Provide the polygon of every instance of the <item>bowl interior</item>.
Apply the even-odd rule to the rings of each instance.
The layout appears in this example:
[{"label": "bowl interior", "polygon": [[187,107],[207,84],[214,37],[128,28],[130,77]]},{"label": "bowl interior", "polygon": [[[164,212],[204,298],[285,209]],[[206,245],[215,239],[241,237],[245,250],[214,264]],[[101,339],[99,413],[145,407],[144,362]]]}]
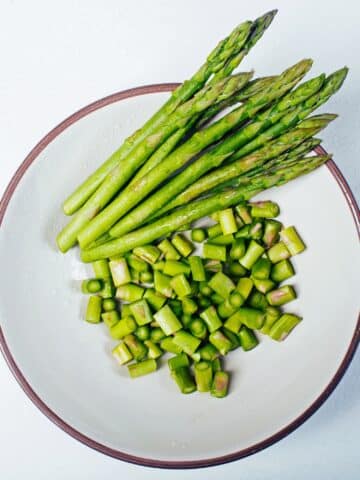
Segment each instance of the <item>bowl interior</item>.
[{"label": "bowl interior", "polygon": [[167,93],[153,93],[116,102],[95,111],[69,126],[45,148],[24,175],[14,193],[3,220],[0,239],[1,286],[0,293],[0,322],[7,344],[18,366],[35,392],[63,420],[85,435],[105,446],[137,456],[164,461],[197,460],[221,456],[247,448],[273,435],[303,413],[328,385],[345,355],[356,325],[360,259],[355,225],[346,201],[335,180],[326,167],[283,187],[266,192],[261,197],[278,201],[282,209],[281,221],[297,226],[308,247],[305,253],[294,259],[297,275],[293,280],[300,298],[286,308],[304,317],[303,321],[284,343],[277,343],[263,337],[259,347],[248,353],[236,351],[226,358],[226,369],[232,373],[231,394],[221,401],[206,394],[180,395],[169,375],[165,361],[157,373],[137,380],[129,380],[126,369],[117,367],[110,353],[115,344],[108,336],[104,325],[94,326],[82,321],[86,300],[79,291],[80,280],[91,275],[91,268],[80,263],[76,248],[64,256],[55,249],[55,235],[67,220],[61,213],[61,203],[71,190],[101,162],[165,100]]}]

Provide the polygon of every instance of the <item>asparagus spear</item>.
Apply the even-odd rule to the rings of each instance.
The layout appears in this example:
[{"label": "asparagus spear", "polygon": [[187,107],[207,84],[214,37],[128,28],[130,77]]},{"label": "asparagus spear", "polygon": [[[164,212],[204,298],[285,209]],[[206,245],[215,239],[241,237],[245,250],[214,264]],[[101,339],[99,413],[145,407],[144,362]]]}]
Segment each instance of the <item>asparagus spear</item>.
[{"label": "asparagus spear", "polygon": [[118,237],[132,230],[143,223],[144,220],[149,217],[160,208],[167,204],[172,199],[208,171],[221,165],[226,158],[234,153],[234,151],[257,134],[260,130],[276,121],[284,115],[283,109],[290,106],[292,108],[301,103],[319,90],[324,82],[324,75],[319,76],[299,86],[294,92],[290,92],[273,107],[263,114],[258,115],[260,120],[243,128],[236,132],[210,151],[206,153],[199,158],[148,199],[143,202],[117,223],[110,231],[110,235],[114,237]]},{"label": "asparagus spear", "polygon": [[[264,160],[265,165],[260,161],[260,165],[245,173],[221,183],[208,192],[214,193],[225,190],[227,188],[233,188],[241,186],[247,183],[250,177],[263,173],[264,169],[269,170],[277,166],[283,165],[283,166],[287,165],[291,166],[302,158],[308,153],[314,149],[314,147],[320,144],[322,140],[315,138],[310,138],[297,145],[296,140],[294,144],[296,147],[265,162],[265,157]],[[304,129],[304,132],[310,135],[309,129]],[[260,155],[260,150],[255,153]],[[163,214],[160,211],[160,216]],[[251,156],[255,154],[250,154]],[[108,241],[112,238],[110,237]]]},{"label": "asparagus spear", "polygon": [[61,232],[58,236],[57,240],[60,250],[65,251],[76,243],[77,232],[101,210],[118,190],[133,174],[136,170],[149,156],[160,145],[176,130],[183,127],[190,121],[192,117],[205,110],[221,96],[225,98],[238,90],[239,85],[243,85],[244,81],[244,75],[247,80],[250,74],[239,74],[220,80],[217,82],[206,86],[197,93],[193,98],[182,104],[150,135],[136,146],[131,155],[125,164],[120,163],[117,167],[114,168],[98,189]]},{"label": "asparagus spear", "polygon": [[[246,21],[237,26],[228,36],[219,43],[206,59],[206,61],[194,75],[174,90],[169,100],[147,121],[142,128],[126,139],[120,148],[116,151],[66,199],[63,205],[64,212],[69,215],[77,211],[97,189],[105,178],[119,163],[124,161],[127,156],[134,148],[157,128],[177,107],[190,98],[203,86],[212,75],[225,70],[223,70],[229,59],[239,54],[245,46],[252,27],[252,22]],[[276,12],[269,12],[269,19],[273,18]],[[264,32],[268,25],[264,23]]]},{"label": "asparagus spear", "polygon": [[200,119],[196,123],[196,127],[200,128],[214,118],[220,111],[233,105],[239,102],[243,102],[252,96],[260,92],[269,88],[278,77],[274,76],[270,76],[266,77],[261,77],[253,80],[248,83],[241,91],[236,93],[231,97],[226,100],[217,103],[211,106],[202,114],[201,113]]},{"label": "asparagus spear", "polygon": [[[325,81],[323,88],[304,102],[293,111],[281,118],[279,122],[236,151],[228,160],[234,162],[229,164],[229,171],[232,169],[231,165],[237,166],[240,164],[234,161],[243,158],[244,162],[239,165],[244,165],[247,158],[249,158],[244,156],[264,145],[267,147],[267,143],[270,139],[278,136],[292,126],[308,116],[311,112],[330,98],[330,96],[338,91],[346,77],[348,70],[346,67],[331,74]],[[161,213],[163,213],[185,203],[190,200],[197,197],[202,193],[219,184],[218,172],[216,171],[205,176],[193,184],[179,195],[172,201],[168,203]],[[225,177],[229,172],[226,166],[221,169],[224,176],[221,181],[229,180]],[[259,126],[255,126],[256,131]],[[239,174],[233,176],[238,176]]]},{"label": "asparagus spear", "polygon": [[[241,179],[241,175],[256,168],[261,172],[263,164],[268,160],[277,157],[292,148],[301,144],[305,140],[311,137],[322,129],[326,127],[335,116],[324,115],[320,118],[317,116],[300,122],[297,127],[264,145],[262,148],[232,163],[221,168],[216,169],[196,182],[181,193],[173,200],[164,205],[151,219],[160,217],[166,212],[180,205],[184,205],[191,200],[198,197],[202,194],[211,190],[217,191],[227,185],[233,187],[245,183]],[[149,200],[145,201],[141,206],[131,212],[123,221],[125,223],[129,217],[134,217],[136,212],[151,201],[151,196]],[[157,193],[159,194],[167,187],[165,186]],[[111,231],[111,235],[114,235],[115,227]],[[174,184],[176,179],[170,182],[169,185]]]},{"label": "asparagus spear", "polygon": [[330,75],[326,79],[323,88],[317,93],[308,98],[303,104],[299,106],[291,113],[282,118],[282,121],[272,127],[263,133],[259,135],[252,141],[248,143],[233,156],[230,161],[240,158],[262,146],[269,138],[269,133],[273,137],[278,135],[284,131],[283,126],[291,126],[306,118],[309,114],[318,108],[318,107],[327,102],[328,99],[340,89],[348,73],[348,68],[344,67]]},{"label": "asparagus spear", "polygon": [[[202,113],[193,116],[189,122],[183,127],[174,132],[150,157],[132,178],[128,185],[133,185],[136,181],[142,177],[153,168],[162,162],[174,149],[195,126],[198,128],[199,124],[199,120],[198,119],[203,117]],[[230,89],[225,85],[224,90],[218,96],[215,103],[210,106],[204,113],[208,120],[212,118],[226,106],[230,106],[238,102],[243,88],[248,83],[254,72],[246,72],[238,75],[238,80],[237,85],[238,91],[232,96]],[[257,85],[256,93],[260,91],[261,85]],[[265,87],[265,82],[263,82],[263,90]],[[254,87],[250,90],[255,91]]]},{"label": "asparagus spear", "polygon": [[230,74],[239,64],[261,37],[270,25],[278,10],[272,10],[257,18],[252,24],[250,29],[250,33],[241,49],[236,54],[229,58],[223,67],[219,72],[215,74],[214,79],[222,78]]},{"label": "asparagus spear", "polygon": [[[270,103],[273,99],[278,98],[292,88],[309,69],[312,64],[312,60],[303,60],[285,71],[268,91],[262,92],[251,98],[244,104],[205,129],[197,132],[184,144],[167,157],[158,167],[152,170],[145,176],[129,187],[124,189],[119,195],[78,234],[78,239],[82,248],[108,230],[118,219],[152,190],[163,180],[167,178],[173,171],[179,168],[204,148],[218,140],[225,134],[245,120],[255,115],[257,111]],[[59,248],[69,245],[73,239],[73,234],[78,232],[81,227],[86,224],[88,219],[94,216],[113,195],[114,191],[104,182],[95,194],[96,198],[91,204],[92,210],[87,209],[84,214],[80,211],[80,221],[70,227],[63,230],[58,238]],[[112,177],[116,179],[116,174],[112,171]]]},{"label": "asparagus spear", "polygon": [[102,258],[106,258],[121,254],[131,250],[137,246],[149,243],[156,239],[175,231],[181,226],[196,220],[217,211],[239,203],[241,201],[246,200],[266,189],[274,186],[281,185],[320,166],[328,160],[330,156],[325,155],[306,158],[306,164],[300,163],[290,168],[279,169],[271,175],[267,173],[251,179],[248,184],[241,189],[232,189],[227,191],[212,195],[204,199],[194,201],[155,222],[141,228],[122,237],[109,242],[96,248],[83,251],[81,257],[84,262],[90,262]]},{"label": "asparagus spear", "polygon": [[252,22],[247,21],[240,24],[231,32],[229,36],[222,40],[208,56],[206,61],[193,76],[178,87],[172,94],[169,100],[147,121],[142,128],[126,139],[121,147],[110,156],[108,160],[83,182],[65,201],[63,205],[64,214],[70,215],[74,213],[85,203],[101,184],[108,174],[133,151],[136,146],[155,130],[175,109],[200,89],[212,75],[212,81],[226,77],[238,66],[242,59],[258,41],[269,26],[278,10],[271,10]]}]

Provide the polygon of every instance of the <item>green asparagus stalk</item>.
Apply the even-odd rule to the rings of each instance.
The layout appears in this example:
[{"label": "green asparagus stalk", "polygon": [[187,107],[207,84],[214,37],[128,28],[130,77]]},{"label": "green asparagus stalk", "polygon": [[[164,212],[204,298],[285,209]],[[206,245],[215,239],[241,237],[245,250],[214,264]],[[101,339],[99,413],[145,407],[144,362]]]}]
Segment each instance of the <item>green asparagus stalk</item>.
[{"label": "green asparagus stalk", "polygon": [[230,160],[231,161],[238,159],[264,145],[269,139],[277,136],[285,131],[289,128],[305,118],[320,106],[328,101],[328,99],[338,91],[342,85],[348,73],[348,69],[345,67],[337,71],[327,77],[323,86],[320,91],[313,95],[287,115],[281,119],[281,121],[271,127],[263,133],[259,135],[252,141],[248,143],[242,148],[238,150]]},{"label": "green asparagus stalk", "polygon": [[250,29],[250,33],[246,39],[246,41],[243,45],[238,51],[235,55],[231,56],[225,64],[214,76],[214,80],[217,80],[218,78],[222,78],[230,74],[240,63],[243,59],[262,36],[267,29],[270,25],[273,19],[277,12],[277,10],[272,10],[257,18],[252,24]]},{"label": "green asparagus stalk", "polygon": [[[180,105],[186,101],[199,91],[211,76],[218,73],[218,76],[223,76],[228,60],[239,54],[244,48],[247,52],[254,44],[254,38],[252,38],[251,31],[254,26],[251,22],[247,21],[237,26],[229,36],[222,40],[208,56],[206,61],[194,75],[174,90],[169,100],[146,122],[142,128],[126,139],[121,147],[111,155],[107,161],[102,165],[79,186],[64,202],[63,209],[66,214],[70,215],[77,211],[97,189],[109,173],[132,152],[137,145],[155,131],[158,126]],[[262,23],[264,32],[274,16],[276,12],[269,12],[267,17],[270,21]],[[261,38],[260,23],[258,18],[258,25],[259,33],[258,37]],[[249,43],[247,47],[246,44],[249,37]]]},{"label": "green asparagus stalk", "polygon": [[[164,205],[156,214],[152,219],[162,215],[169,210],[185,204],[195,198],[213,189],[218,190],[222,188],[222,183],[227,182],[223,185],[238,186],[237,181],[233,182],[232,179],[239,177],[250,170],[258,167],[261,173],[263,164],[268,160],[277,157],[291,148],[300,144],[306,139],[312,136],[327,126],[329,122],[336,117],[327,115],[321,117],[317,116],[314,121],[310,118],[299,123],[297,127],[265,144],[262,148],[242,158],[220,168],[216,169],[201,178],[181,193],[173,200]],[[151,202],[151,198],[143,202],[141,206],[131,212],[110,231],[113,236],[116,228],[120,231],[120,224],[124,225],[124,234],[127,229],[126,227],[131,218],[133,222],[135,215],[139,212],[144,211],[146,206]],[[157,192],[158,198],[163,198],[159,196],[177,181],[177,177]],[[177,176],[185,175],[186,170]]]},{"label": "green asparagus stalk", "polygon": [[176,230],[183,225],[213,213],[214,212],[237,204],[241,201],[246,200],[266,189],[274,186],[281,185],[299,176],[309,172],[320,166],[328,160],[330,156],[325,156],[308,157],[306,164],[295,165],[291,168],[280,169],[271,175],[268,174],[250,179],[248,185],[241,189],[234,189],[212,195],[204,199],[192,202],[164,217],[154,222],[124,236],[93,249],[83,251],[81,257],[84,262],[90,262],[100,259],[122,254],[133,249],[136,246],[146,244],[155,240]]},{"label": "green asparagus stalk", "polygon": [[[279,98],[296,83],[308,70],[312,64],[312,60],[303,60],[283,73],[270,91],[258,93],[244,104],[205,129],[197,132],[184,144],[167,157],[162,163],[132,185],[125,189],[100,213],[94,217],[119,188],[116,171],[112,172],[109,186],[105,180],[95,195],[85,206],[85,210],[79,212],[77,217],[58,235],[58,242],[60,249],[65,250],[70,243],[75,241],[74,236],[76,234],[82,249],[109,229],[115,222],[141,200],[173,172],[184,165],[189,160],[203,149],[221,138],[229,131],[248,118],[255,115],[257,111],[267,105],[275,98]],[[136,156],[133,151],[132,162],[136,161]],[[124,175],[124,167],[118,175]],[[116,189],[112,188],[112,183],[116,183]],[[92,217],[92,221],[88,222]]]},{"label": "green asparagus stalk", "polygon": [[[246,85],[252,76],[254,72],[246,72],[237,75],[237,86],[238,92],[232,96],[233,86],[231,85],[225,85],[223,90],[218,96],[215,103],[210,106],[205,112],[197,115],[194,115],[186,125],[174,132],[148,159],[132,178],[128,185],[129,186],[133,185],[138,180],[163,161],[175,148],[178,144],[186,138],[195,127],[198,128],[200,123],[199,119],[206,115],[207,120],[210,120],[226,106],[229,107],[239,102],[244,85]],[[257,91],[260,91],[261,85],[258,85]]]},{"label": "green asparagus stalk", "polygon": [[[267,147],[269,140],[277,137],[299,122],[307,117],[310,113],[328,100],[330,96],[338,91],[342,84],[348,72],[348,68],[344,68],[335,72],[326,79],[324,84],[320,91],[311,96],[292,111],[280,119],[280,121],[274,125],[241,148],[236,151],[228,160],[233,162],[229,164],[229,171],[232,165],[236,166],[240,164],[234,162],[239,159],[246,159],[245,155],[249,154],[254,150],[263,146]],[[178,206],[181,205],[207,191],[220,183],[217,173],[213,172],[205,176],[193,184],[179,195],[172,201],[167,204],[165,208],[161,210],[161,214]],[[244,129],[259,131],[261,120],[255,122]],[[227,166],[226,165],[222,170],[225,177],[222,181],[229,180]],[[286,105],[290,101],[291,93],[283,99],[283,105]],[[111,229],[111,235],[114,236],[115,228]],[[300,90],[301,86],[292,93],[294,94]],[[260,117],[265,116],[262,113]],[[305,125],[300,122],[300,125]]]},{"label": "green asparagus stalk", "polygon": [[244,88],[227,99],[217,103],[209,107],[205,112],[201,114],[200,119],[196,123],[196,128],[199,129],[210,121],[219,113],[224,109],[229,107],[237,103],[246,101],[248,99],[252,96],[262,91],[269,89],[274,82],[278,77],[276,76],[270,76],[266,77],[261,77],[248,82]]},{"label": "green asparagus stalk", "polygon": [[210,105],[214,103],[219,96],[228,96],[238,90],[239,84],[243,85],[243,74],[229,77],[204,87],[192,98],[178,107],[151,135],[138,144],[124,164],[121,163],[112,170],[98,189],[63,230],[59,234],[57,239],[59,247],[64,252],[75,243],[77,234],[81,228],[99,212],[145,161],[174,131],[184,126],[190,121],[192,117],[207,109]]},{"label": "green asparagus stalk", "polygon": [[[169,154],[184,136],[195,124],[199,128],[214,117],[223,109],[248,98],[270,86],[275,77],[266,77],[255,80],[249,87],[244,90],[239,85],[239,92],[225,99],[220,97],[217,103],[207,109],[204,114],[200,115],[200,121],[195,116],[189,124],[173,134],[154,154],[138,172],[134,177],[131,183],[140,178],[157,165]],[[213,77],[211,81],[214,82],[231,74],[236,67],[237,67],[244,57],[262,36],[271,23],[278,10],[273,10],[257,18],[253,23],[251,27],[250,33],[245,43],[238,53],[229,58],[228,62]],[[244,75],[244,86],[248,80]]]},{"label": "green asparagus stalk", "polygon": [[[176,194],[181,192],[187,186],[199,178],[210,169],[218,166],[237,149],[255,135],[262,129],[276,121],[284,114],[284,110],[290,102],[294,106],[306,99],[320,88],[324,80],[324,76],[320,76],[305,83],[299,87],[293,92],[285,96],[276,106],[269,109],[267,116],[262,115],[260,120],[256,124],[256,129],[253,124],[247,126],[227,139],[208,153],[206,153],[156,193],[156,196],[150,198],[117,223],[109,232],[114,237],[120,236],[135,228],[153,213],[172,199]],[[158,172],[154,171],[153,176],[158,178]],[[81,233],[79,237],[81,243]]]}]

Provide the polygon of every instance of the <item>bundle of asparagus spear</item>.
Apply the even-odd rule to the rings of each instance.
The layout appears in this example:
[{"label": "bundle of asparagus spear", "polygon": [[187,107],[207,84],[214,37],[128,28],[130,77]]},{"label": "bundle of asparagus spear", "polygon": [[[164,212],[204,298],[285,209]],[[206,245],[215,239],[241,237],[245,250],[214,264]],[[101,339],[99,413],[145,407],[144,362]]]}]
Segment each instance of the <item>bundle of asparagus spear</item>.
[{"label": "bundle of asparagus spear", "polygon": [[202,218],[238,205],[266,189],[284,184],[321,166],[329,159],[328,155],[308,155],[321,142],[315,136],[337,117],[333,114],[309,115],[339,90],[349,70],[345,67],[327,75],[323,74],[300,83],[312,66],[312,59],[302,60],[275,76],[253,78],[253,72],[233,73],[272,22],[277,11],[271,11],[253,21],[246,21],[238,26],[216,46],[196,73],[174,90],[168,101],[64,201],[63,213],[74,216],[57,237],[58,247],[63,253],[79,243],[83,262],[92,262],[125,255],[135,249],[173,234]]}]

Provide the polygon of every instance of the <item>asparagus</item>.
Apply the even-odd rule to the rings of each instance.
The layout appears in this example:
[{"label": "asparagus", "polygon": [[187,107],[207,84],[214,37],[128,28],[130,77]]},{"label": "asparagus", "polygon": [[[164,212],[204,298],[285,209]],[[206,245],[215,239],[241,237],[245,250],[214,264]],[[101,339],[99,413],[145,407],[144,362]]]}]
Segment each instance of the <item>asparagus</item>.
[{"label": "asparagus", "polygon": [[[230,106],[238,103],[243,87],[248,83],[254,72],[245,72],[237,75],[236,85],[237,91],[233,94],[234,89],[232,84],[225,84],[223,90],[219,94],[215,102],[208,108],[205,111],[195,115],[185,125],[174,132],[148,159],[132,178],[128,185],[130,186],[163,161],[175,148],[195,127],[199,129],[200,123],[199,119],[206,115],[208,121],[212,119],[216,113],[220,112],[225,106]],[[257,91],[260,91],[261,84],[258,84]]]},{"label": "asparagus", "polygon": [[256,94],[269,88],[278,77],[274,76],[270,76],[266,77],[261,77],[248,82],[243,89],[227,99],[217,103],[209,107],[205,112],[201,114],[200,119],[196,123],[196,128],[200,128],[206,124],[214,118],[220,111],[233,105],[239,102],[244,102],[252,96]]},{"label": "asparagus", "polygon": [[226,260],[226,247],[221,245],[216,245],[208,242],[203,245],[203,254],[204,258],[215,260],[224,261]]},{"label": "asparagus", "polygon": [[289,169],[280,169],[271,175],[268,174],[250,179],[249,183],[241,189],[233,189],[211,195],[207,198],[191,202],[183,207],[166,216],[154,222],[124,236],[109,242],[96,248],[82,251],[81,257],[84,262],[90,262],[100,259],[122,254],[130,250],[139,245],[143,245],[163,236],[173,232],[183,225],[196,220],[217,211],[239,203],[241,201],[248,199],[266,189],[275,186],[281,185],[299,176],[307,173],[324,164],[329,158],[326,154],[314,157],[308,157],[306,164],[295,165]]},{"label": "asparagus", "polygon": [[101,291],[103,287],[103,283],[102,279],[98,279],[94,278],[95,279],[90,279],[82,281],[81,287],[82,293],[88,294],[92,294],[97,293]]},{"label": "asparagus", "polygon": [[[218,77],[223,76],[228,70],[227,62],[243,50],[247,53],[254,44],[254,28],[257,28],[257,38],[259,38],[269,25],[277,11],[272,11],[264,16],[268,21],[255,20],[254,24],[248,21],[244,22],[236,27],[229,36],[222,40],[208,56],[206,61],[194,75],[174,90],[169,100],[146,122],[142,128],[126,139],[121,147],[110,156],[108,160],[91,175],[65,200],[63,207],[64,212],[69,215],[78,210],[96,190],[107,176],[119,163],[123,163],[129,153],[133,151],[139,143],[149,136],[177,107],[190,98],[203,86],[212,75],[218,73]],[[246,44],[248,38],[250,43]]]},{"label": "asparagus", "polygon": [[198,392],[206,392],[210,391],[212,383],[213,377],[212,367],[210,363],[206,361],[201,361],[195,365],[194,369],[195,375],[195,379]]},{"label": "asparagus", "polygon": [[105,312],[101,314],[102,321],[110,328],[117,324],[119,322],[120,318],[120,316],[116,310],[113,310],[109,312]]},{"label": "asparagus", "polygon": [[112,170],[97,190],[58,236],[57,240],[60,250],[65,251],[75,244],[77,235],[81,228],[99,212],[144,162],[174,131],[186,125],[193,116],[204,110],[210,105],[215,102],[219,95],[229,95],[238,89],[239,85],[243,83],[243,74],[225,78],[216,83],[206,86],[201,90],[192,98],[178,107],[153,133],[138,144],[124,164],[121,163]]},{"label": "asparagus", "polygon": [[[221,143],[202,156],[173,179],[152,197],[143,203],[114,226],[110,231],[111,236],[120,236],[142,223],[142,221],[168,202],[176,195],[210,169],[218,166],[237,149],[267,126],[282,117],[291,99],[293,106],[301,102],[319,89],[323,82],[323,75],[303,84],[273,107],[268,110],[266,115],[254,124],[246,126],[227,138]],[[125,190],[116,201],[122,200],[122,210],[117,209],[117,216],[121,216],[125,209],[125,196],[129,208],[139,202],[140,196],[150,192],[160,181],[165,179],[174,170],[184,164],[177,165],[170,156],[164,163],[144,177],[146,181],[146,189],[139,180],[139,187],[131,194],[136,196],[136,202],[130,202],[131,191]],[[80,245],[85,246],[97,237],[89,237],[85,243],[84,239],[90,227],[79,234]],[[252,108],[250,99],[249,105],[246,104],[224,118],[230,118],[233,113]],[[271,90],[276,91],[276,84],[281,85],[282,81],[282,76],[275,82]],[[165,165],[170,165],[164,169],[164,176],[160,176],[159,169]],[[304,61],[299,64],[307,65],[305,69],[310,65],[311,61]],[[99,215],[104,217],[106,212],[113,211],[108,209]],[[98,237],[105,230],[97,230]],[[101,223],[96,218],[92,223]],[[288,76],[288,71],[284,76]]]},{"label": "asparagus", "polygon": [[102,301],[102,310],[106,312],[109,312],[117,309],[117,305],[115,300],[111,298],[107,298]]},{"label": "asparagus", "polygon": [[157,369],[157,365],[155,359],[151,358],[150,358],[128,366],[128,370],[131,377],[132,378],[136,378],[140,376],[146,375],[153,372]]},{"label": "asparagus", "polygon": [[101,312],[102,300],[100,297],[96,296],[90,296],[88,302],[85,318],[87,322],[92,323],[100,323],[101,321]]},{"label": "asparagus", "polygon": [[[222,181],[229,180],[230,171],[234,172],[232,176],[237,176],[236,171],[237,167],[246,167],[248,159],[245,155],[250,153],[260,147],[267,149],[270,146],[268,142],[290,128],[301,120],[305,119],[310,113],[328,100],[332,94],[336,93],[341,86],[347,74],[347,67],[335,72],[326,79],[323,86],[320,91],[311,96],[292,111],[280,119],[280,121],[235,152],[228,160],[233,162],[219,170],[224,175]],[[218,172],[212,172],[199,180],[193,184],[165,206],[160,212],[161,214],[187,202],[220,183],[218,176]],[[249,125],[244,131],[248,130],[258,132],[261,127],[263,121],[261,117],[259,121]],[[283,106],[291,102],[291,95],[301,91],[301,86],[293,92],[286,96],[283,100]],[[304,122],[300,122],[299,126],[309,125]],[[114,237],[115,227],[110,232]],[[215,162],[211,162],[212,167],[217,166]],[[185,176],[186,169],[181,175]],[[321,76],[316,79],[320,82]],[[193,177],[197,179],[201,175]],[[175,183],[176,179],[169,183]],[[294,98],[299,98],[296,94]],[[244,162],[236,161],[240,159]],[[195,166],[191,166],[192,171]],[[225,159],[221,159],[220,163]],[[144,204],[140,207],[144,208]]]},{"label": "asparagus", "polygon": [[112,353],[120,365],[123,365],[133,359],[133,356],[128,348],[125,343],[121,343],[116,346],[112,351]]},{"label": "asparagus", "polygon": [[[301,142],[301,138],[311,135],[311,131],[307,129],[303,129],[304,136],[288,144],[288,149],[282,154],[273,157],[273,153],[269,152],[269,156],[271,159],[266,162],[265,168],[268,169],[273,166],[280,165],[292,164],[302,158],[304,154],[311,152],[315,147],[321,143],[321,140],[316,138],[308,138]],[[251,169],[246,175],[241,175],[235,178],[230,179],[211,189],[211,192],[216,192],[221,191],[226,187],[239,187],[247,181],[249,176],[252,176],[263,172],[264,167],[260,158],[259,163],[255,160],[257,167]],[[287,147],[281,148],[279,144],[283,143],[287,145],[287,136],[291,136],[296,133],[301,134],[302,121],[295,129],[273,140],[274,147],[279,146],[279,153]],[[261,156],[263,151],[266,151],[271,145],[271,141],[268,145],[250,155],[243,158],[243,162],[253,155],[257,156]],[[270,220],[270,225],[275,225],[276,220]],[[313,121],[314,117],[310,117],[308,120]],[[313,132],[318,132],[316,127]],[[268,224],[264,224],[266,229]],[[272,226],[269,231],[273,231]],[[278,231],[276,227],[274,231]],[[267,156],[263,158],[266,160]],[[308,124],[307,119],[306,124]]]},{"label": "asparagus", "polygon": [[[194,156],[206,147],[220,139],[228,132],[245,120],[252,117],[262,108],[270,103],[273,99],[281,97],[285,93],[308,71],[312,62],[305,59],[284,72],[269,90],[255,95],[244,104],[205,129],[197,132],[186,142],[168,156],[162,163],[132,185],[126,188],[100,213],[93,218],[112,197],[120,187],[117,181],[117,174],[114,170],[109,178],[109,182],[105,181],[97,191],[95,195],[77,215],[78,220],[72,222],[57,236],[60,249],[65,250],[68,245],[72,245],[75,240],[76,235],[82,248],[86,246],[109,229],[118,219],[139,202],[174,171],[180,168]],[[132,162],[137,161],[134,151],[132,155]],[[119,175],[123,176],[125,171],[123,167]],[[92,221],[88,222],[92,217]]]},{"label": "asparagus", "polygon": [[[262,167],[266,160],[276,158],[280,153],[289,149],[292,145],[297,145],[307,138],[312,136],[327,126],[329,122],[336,118],[336,115],[331,115],[327,114],[309,118],[300,123],[298,127],[269,142],[261,149],[220,168],[214,170],[197,181],[192,186],[185,190],[172,201],[162,208],[155,218],[159,215],[163,215],[166,211],[187,203],[191,200],[210,190],[221,191],[225,182],[224,187],[230,183],[230,187],[237,187],[245,182],[240,176],[253,168]],[[263,168],[259,168],[259,172],[263,173]],[[230,180],[238,177],[238,179],[232,182]]]}]

